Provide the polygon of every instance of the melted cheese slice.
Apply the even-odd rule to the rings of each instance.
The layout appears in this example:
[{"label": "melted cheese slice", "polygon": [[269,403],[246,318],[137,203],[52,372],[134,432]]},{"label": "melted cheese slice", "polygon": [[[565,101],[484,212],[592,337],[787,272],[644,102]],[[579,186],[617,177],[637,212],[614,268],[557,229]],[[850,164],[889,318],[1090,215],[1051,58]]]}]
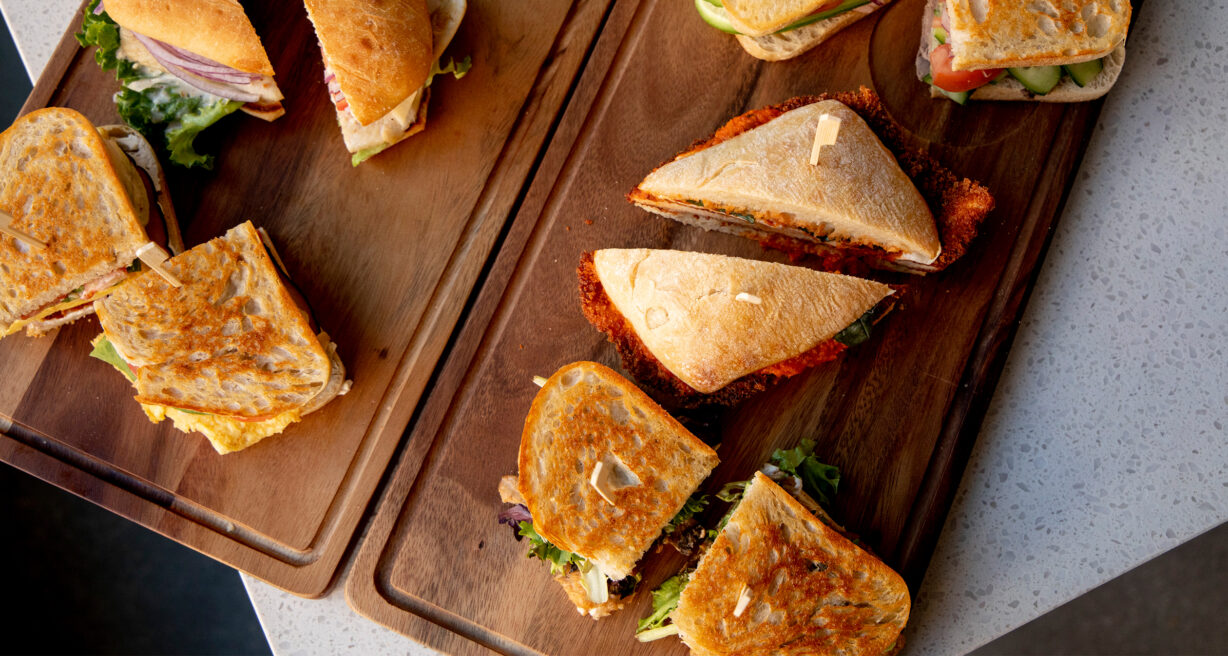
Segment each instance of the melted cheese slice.
[{"label": "melted cheese slice", "polygon": [[191,413],[179,409],[156,405],[141,404],[142,409],[152,422],[158,423],[167,418],[172,420],[175,428],[186,433],[198,432],[204,435],[220,455],[244,449],[267,437],[280,433],[289,425],[300,420],[302,416],[298,410],[293,410],[263,421],[247,422],[217,415]]}]

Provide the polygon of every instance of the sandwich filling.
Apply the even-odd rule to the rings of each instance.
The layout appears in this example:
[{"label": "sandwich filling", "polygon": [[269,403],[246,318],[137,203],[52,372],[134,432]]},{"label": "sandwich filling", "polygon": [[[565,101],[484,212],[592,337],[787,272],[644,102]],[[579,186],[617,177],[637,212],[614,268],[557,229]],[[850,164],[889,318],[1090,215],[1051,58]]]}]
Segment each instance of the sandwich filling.
[{"label": "sandwich filling", "polygon": [[1045,96],[1063,84],[1073,84],[1079,87],[1094,85],[1105,68],[1105,58],[1072,57],[1068,63],[1058,65],[999,67],[977,66],[969,67],[957,66],[954,62],[960,50],[958,39],[960,32],[951,28],[950,11],[946,0],[931,3],[931,13],[927,16],[928,28],[922,40],[916,63],[918,77],[947,97],[961,105],[966,103],[972,93],[983,87],[1002,84],[1012,79],[1024,88],[1024,97]]},{"label": "sandwich filling", "polygon": [[101,0],[93,0],[87,7],[78,39],[82,46],[97,45],[96,59],[104,70],[114,70],[124,88],[115,97],[117,108],[124,121],[152,138],[157,135],[169,152],[171,161],[186,167],[212,167],[213,157],[197,153],[193,141],[200,132],[225,116],[241,109],[266,120],[272,120],[283,114],[282,94],[271,76],[238,70],[121,27],[106,12]]},{"label": "sandwich filling", "polygon": [[[789,23],[779,29],[771,30],[766,34],[782,34],[820,21],[825,20],[850,12],[868,14],[891,0],[824,0],[811,12],[805,16]],[[735,27],[729,11],[725,8],[723,0],[695,0],[695,6],[702,19],[711,26],[730,34],[744,34]],[[749,36],[761,36],[764,34],[749,34]]]}]

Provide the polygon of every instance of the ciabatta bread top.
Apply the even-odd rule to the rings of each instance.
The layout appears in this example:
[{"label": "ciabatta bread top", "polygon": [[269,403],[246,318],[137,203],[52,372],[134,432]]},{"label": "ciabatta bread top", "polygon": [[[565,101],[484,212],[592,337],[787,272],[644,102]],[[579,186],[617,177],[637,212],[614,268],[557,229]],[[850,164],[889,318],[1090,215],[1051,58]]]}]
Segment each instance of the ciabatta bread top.
[{"label": "ciabatta bread top", "polygon": [[435,57],[430,13],[425,0],[306,0],[307,11],[320,43],[326,65],[331,69],[354,117],[364,126],[382,117],[423,86]]},{"label": "ciabatta bread top", "polygon": [[750,36],[761,36],[775,32],[809,15],[832,5],[832,0],[724,0],[723,5],[729,16],[730,23],[739,33]]},{"label": "ciabatta bread top", "polygon": [[1131,6],[1128,0],[1034,0],[1027,2],[1019,0],[944,0],[949,24],[949,42],[952,46],[952,69],[960,70],[1056,65],[1082,62],[1104,57],[1124,42],[1131,18]]},{"label": "ciabatta bread top", "polygon": [[309,325],[308,318],[284,286],[254,227],[248,221],[215,238],[167,261],[163,266],[184,284],[177,289],[152,270],[136,276],[94,307],[106,334],[124,360],[135,367],[138,402],[251,420],[268,419],[291,410],[303,411],[328,384],[331,376],[330,357]]},{"label": "ciabatta bread top", "polygon": [[[815,517],[799,502],[768,477],[757,471],[738,506],[694,570],[671,617],[683,641],[696,653],[745,656],[835,654],[854,656],[882,656],[897,640],[910,614],[910,600],[907,587],[899,575]],[[750,598],[740,613],[735,614],[741,597]]]},{"label": "ciabatta bread top", "polygon": [[38,249],[12,237],[0,234],[0,297],[0,336],[16,321],[73,291],[132,263],[137,249],[148,239],[118,171],[131,163],[112,159],[106,144],[90,121],[72,109],[46,107],[19,118],[0,135],[0,209],[13,217],[12,227],[48,244],[47,250]]},{"label": "ciabatta bread top", "polygon": [[201,56],[243,72],[274,76],[274,70],[254,28],[237,0],[105,0],[104,7],[106,14],[121,27]]},{"label": "ciabatta bread top", "polygon": [[736,35],[737,40],[746,52],[757,58],[769,61],[777,61],[786,60],[800,55],[817,46],[858,20],[886,5],[885,1],[881,4],[874,2],[829,18],[785,32],[767,34],[760,36]]},{"label": "ciabatta bread top", "polygon": [[[576,553],[598,565],[611,580],[629,577],[635,565],[718,462],[716,452],[695,437],[638,388],[608,368],[593,362],[576,362],[555,371],[535,397],[524,426],[518,457],[518,488],[532,516],[536,532],[559,548]],[[609,472],[608,501],[589,480],[599,462]]]},{"label": "ciabatta bread top", "polygon": [[819,272],[800,267],[703,253],[645,249],[605,249],[594,253],[594,267],[604,290],[617,310],[628,320],[649,352],[679,379],[701,393],[711,393],[748,374],[804,353],[838,334],[893,292],[887,285],[849,276]]},{"label": "ciabatta bread top", "polygon": [[[751,214],[771,213],[783,225],[806,230],[813,234],[872,244],[922,263],[931,263],[941,254],[941,243],[930,207],[896,160],[858,113],[836,100],[822,100],[790,110],[761,125],[699,151],[689,151],[651,172],[636,189],[659,199],[704,203]],[[817,127],[824,114],[841,120],[836,143],[822,148],[815,166],[810,161]]]}]

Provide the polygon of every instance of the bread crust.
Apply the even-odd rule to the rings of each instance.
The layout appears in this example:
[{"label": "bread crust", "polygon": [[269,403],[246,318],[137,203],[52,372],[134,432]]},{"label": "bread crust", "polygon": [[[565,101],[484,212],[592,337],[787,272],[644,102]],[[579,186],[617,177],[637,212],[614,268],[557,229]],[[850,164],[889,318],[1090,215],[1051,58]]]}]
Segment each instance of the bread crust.
[{"label": "bread crust", "polygon": [[207,58],[240,71],[270,76],[274,76],[274,70],[254,28],[237,0],[105,0],[105,13],[119,25],[143,35]]},{"label": "bread crust", "polygon": [[826,41],[840,31],[886,5],[888,1],[881,4],[875,2],[817,22],[782,33],[771,33],[761,36],[735,35],[736,39],[747,53],[757,58],[768,61],[780,61],[790,59],[801,55]]},{"label": "bread crust", "polygon": [[[909,617],[910,605],[909,591],[899,575],[808,512],[801,504],[762,473],[756,472],[737,508],[693,572],[671,617],[683,641],[696,653],[759,656],[828,653],[880,656],[892,648]],[[744,588],[751,600],[740,614],[733,614]]]},{"label": "bread crust", "polygon": [[762,36],[771,34],[823,9],[832,4],[834,0],[725,0],[722,5],[728,14],[730,23],[740,34],[751,36]]},{"label": "bread crust", "polygon": [[[518,455],[518,489],[532,515],[535,531],[559,548],[576,553],[594,563],[612,580],[624,579],[718,461],[717,453],[693,435],[638,388],[608,368],[593,362],[576,362],[563,367],[553,374],[538,392],[526,418]],[[598,462],[616,473],[610,503],[588,481]]]},{"label": "bread crust", "polygon": [[382,117],[423,86],[435,57],[431,21],[425,0],[306,0],[305,4],[320,43],[326,65],[332,70],[354,116],[361,125],[367,125]]},{"label": "bread crust", "polygon": [[[981,224],[994,206],[993,197],[983,185],[966,178],[960,178],[932,157],[910,148],[906,133],[889,115],[876,93],[863,86],[859,91],[796,97],[779,104],[748,111],[730,120],[710,137],[696,141],[692,146],[663,165],[716,145],[769,122],[794,109],[825,100],[837,100],[860,116],[894,156],[898,165],[924,199],[934,219],[941,245],[941,255],[927,267],[936,272],[949,266],[966,252]],[[824,269],[835,271],[859,271],[867,265],[876,268],[896,269],[889,259],[866,257],[866,253],[851,249],[842,257],[828,244],[749,229],[737,233],[797,257],[812,255],[820,257]],[[651,211],[658,199],[638,186],[627,195],[630,201]]]},{"label": "bread crust", "polygon": [[949,41],[952,45],[952,69],[957,70],[1060,65],[1088,61],[1106,56],[1125,41],[1132,13],[1129,0],[1040,0],[1025,3],[1018,0],[945,0],[949,28]]},{"label": "bread crust", "polygon": [[0,209],[13,217],[12,227],[47,243],[47,250],[37,250],[11,237],[0,234],[0,288],[14,291],[16,296],[0,295],[0,337],[18,320],[27,317],[74,290],[131,264],[137,249],[148,239],[102,136],[82,114],[68,108],[44,108],[20,117],[0,135]]}]

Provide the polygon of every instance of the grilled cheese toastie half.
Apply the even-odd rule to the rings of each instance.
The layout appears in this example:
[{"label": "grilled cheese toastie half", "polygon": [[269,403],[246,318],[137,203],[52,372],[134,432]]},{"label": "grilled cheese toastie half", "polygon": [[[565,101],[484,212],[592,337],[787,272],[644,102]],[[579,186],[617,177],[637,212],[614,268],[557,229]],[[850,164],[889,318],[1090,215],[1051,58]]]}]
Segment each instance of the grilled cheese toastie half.
[{"label": "grilled cheese toastie half", "polygon": [[720,30],[735,35],[740,45],[751,55],[764,60],[777,61],[795,57],[820,44],[842,29],[887,4],[891,0],[787,0],[782,2],[773,0],[694,0],[697,11],[706,22]]},{"label": "grilled cheese toastie half", "polygon": [[517,505],[500,518],[519,527],[519,535],[531,539],[531,555],[550,561],[553,573],[580,613],[597,619],[623,607],[628,602],[638,580],[635,566],[719,461],[717,454],[632,384],[602,364],[579,362],[564,366],[545,381],[534,400],[524,426],[518,456],[518,477],[501,480],[500,490],[503,501]]},{"label": "grilled cheese toastie half", "polygon": [[115,98],[121,118],[153,138],[156,127],[172,162],[185,166],[211,166],[212,158],[195,152],[192,140],[202,130],[237,109],[270,122],[284,114],[282,94],[274,79],[274,70],[257,34],[237,0],[180,0],[175,3],[147,0],[95,0],[87,5],[78,41],[84,46],[97,45],[96,59],[105,70],[114,69],[124,88]]},{"label": "grilled cheese toastie half", "polygon": [[269,245],[248,221],[220,236],[167,261],[162,266],[183,284],[177,288],[155,271],[143,273],[94,305],[104,332],[95,342],[93,356],[112,364],[135,385],[138,401],[155,424],[168,416],[179,430],[203,432],[219,453],[238,451],[280,431],[349,390],[344,368],[327,333],[316,331],[305,303],[276,269]]},{"label": "grilled cheese toastie half", "polygon": [[[969,180],[960,180],[929,157],[906,150],[901,131],[887,116],[876,95],[864,88],[861,92],[794,99],[783,104],[753,111],[731,120],[714,135],[652,171],[628,197],[642,209],[685,223],[751,238],[794,255],[808,253],[821,258],[826,269],[853,270],[867,266],[913,273],[938,272],[962,255],[994,201],[985,188]],[[823,146],[812,159],[819,124],[831,120],[840,122],[834,144]]]},{"label": "grilled cheese toastie half", "polygon": [[734,404],[778,381],[839,356],[845,349],[868,338],[870,329],[891,307],[893,291],[888,285],[849,276],[814,271],[806,268],[704,253],[643,249],[606,249],[584,255],[579,268],[582,309],[587,319],[614,343],[628,372],[665,398],[682,405]]},{"label": "grilled cheese toastie half", "polygon": [[306,7],[319,41],[325,68],[325,81],[335,108],[345,144],[355,165],[425,128],[429,87],[435,75],[447,72],[461,78],[468,69],[468,61],[442,63],[441,56],[455,35],[466,10],[466,0],[395,0],[388,2],[373,0],[306,0]]},{"label": "grilled cheese toastie half", "polygon": [[1115,84],[1125,62],[1125,41],[1133,9],[1127,0],[1098,1],[1094,0],[1042,0],[1026,3],[1003,0],[930,0],[923,15],[921,44],[917,59],[918,78],[929,84],[932,98],[945,96],[963,105],[968,100],[1034,100],[1046,102],[1078,102],[1102,97]]},{"label": "grilled cheese toastie half", "polygon": [[11,291],[0,295],[0,338],[24,330],[34,336],[93,313],[93,301],[108,294],[141,267],[135,250],[152,239],[179,253],[182,243],[162,172],[152,148],[138,133],[121,125],[96,128],[82,114],[67,108],[45,108],[21,117],[0,135],[0,211],[12,217],[11,227],[48,245],[43,250],[15,237],[0,234],[0,287]]}]

